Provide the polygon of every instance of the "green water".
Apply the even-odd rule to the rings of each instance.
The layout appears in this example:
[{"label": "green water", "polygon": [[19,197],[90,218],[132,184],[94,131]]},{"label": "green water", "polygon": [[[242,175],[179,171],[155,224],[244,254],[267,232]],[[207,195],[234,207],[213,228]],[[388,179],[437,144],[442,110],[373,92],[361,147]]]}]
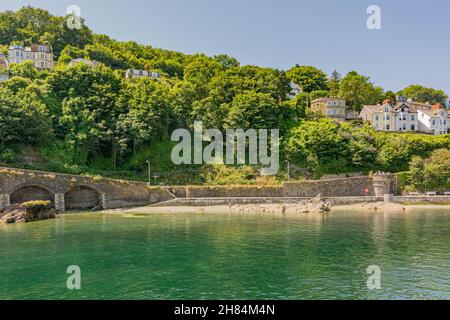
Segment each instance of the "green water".
[{"label": "green water", "polygon": [[[65,215],[55,220],[21,225],[0,225],[0,299],[288,299],[450,299],[450,213],[445,211],[429,211],[400,214],[341,213],[298,217],[286,217],[267,215],[172,214],[147,216],[87,214]],[[378,265],[381,270],[381,290],[369,290],[366,285],[367,277],[366,269],[370,265]],[[70,265],[78,265],[81,270],[81,290],[68,290],[66,284],[69,275],[65,272]]]}]

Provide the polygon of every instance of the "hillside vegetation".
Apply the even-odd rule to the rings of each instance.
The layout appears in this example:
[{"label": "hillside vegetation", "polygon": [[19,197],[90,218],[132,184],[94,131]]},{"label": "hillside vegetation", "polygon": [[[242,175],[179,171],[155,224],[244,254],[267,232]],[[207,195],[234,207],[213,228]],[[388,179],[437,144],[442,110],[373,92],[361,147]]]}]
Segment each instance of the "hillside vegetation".
[{"label": "hillside vegetation", "polygon": [[[46,43],[53,47],[57,64],[52,71],[37,71],[30,62],[10,66],[9,72],[12,77],[0,84],[0,164],[4,165],[61,172],[143,180],[147,179],[147,159],[151,162],[155,182],[176,184],[189,183],[229,184],[246,183],[275,183],[286,179],[285,160],[292,163],[294,179],[359,171],[366,172],[380,170],[395,172],[407,171],[412,159],[429,157],[434,150],[450,148],[450,135],[437,137],[411,134],[380,133],[358,122],[341,124],[311,116],[307,106],[313,97],[336,96],[346,98],[350,107],[359,111],[363,104],[377,103],[396,94],[373,85],[369,78],[352,71],[343,78],[335,71],[330,77],[313,66],[295,66],[289,71],[240,64],[235,58],[224,55],[211,57],[201,54],[189,55],[130,42],[119,42],[105,35],[94,34],[84,23],[80,30],[67,30],[64,17],[53,16],[44,10],[27,7],[15,12],[0,12],[0,51],[6,54],[9,44]],[[253,166],[230,167],[194,165],[175,166],[169,157],[174,143],[170,141],[171,132],[179,127],[191,129],[195,120],[203,121],[205,128],[240,128],[244,129],[279,128],[282,136],[281,155],[283,166],[276,178],[262,178]],[[416,85],[404,89],[410,97],[419,101],[446,104],[448,99],[444,92]],[[125,79],[124,75],[127,68],[145,69],[162,73],[162,79]],[[100,62],[97,66],[67,65],[74,58],[84,58]],[[291,80],[300,85],[304,92],[292,99],[288,99]]]}]

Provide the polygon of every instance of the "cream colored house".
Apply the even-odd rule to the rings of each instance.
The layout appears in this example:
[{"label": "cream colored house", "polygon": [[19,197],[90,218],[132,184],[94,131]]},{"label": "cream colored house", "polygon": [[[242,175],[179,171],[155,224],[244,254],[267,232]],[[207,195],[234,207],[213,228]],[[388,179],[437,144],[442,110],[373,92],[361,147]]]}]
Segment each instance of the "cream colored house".
[{"label": "cream colored house", "polygon": [[396,131],[396,120],[394,116],[393,109],[389,101],[385,101],[385,103],[378,105],[374,105],[364,106],[360,114],[360,118],[365,122],[370,123],[373,128],[379,131]]},{"label": "cream colored house", "polygon": [[11,46],[9,49],[9,57],[10,63],[20,63],[24,61],[32,61],[35,67],[40,70],[48,69],[52,69],[54,65],[54,59],[51,46],[38,44],[33,44],[29,47],[25,47],[17,45]]},{"label": "cream colored house", "polygon": [[325,116],[340,121],[345,121],[347,115],[346,106],[346,102],[344,99],[336,98],[320,98],[312,101],[311,106],[311,111],[315,113],[321,113]]}]

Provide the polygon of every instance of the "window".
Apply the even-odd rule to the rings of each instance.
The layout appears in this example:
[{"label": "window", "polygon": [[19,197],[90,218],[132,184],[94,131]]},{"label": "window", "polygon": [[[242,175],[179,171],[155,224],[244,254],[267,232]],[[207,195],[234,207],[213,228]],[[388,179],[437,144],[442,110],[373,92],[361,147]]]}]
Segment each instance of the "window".
[{"label": "window", "polygon": [[376,115],[375,117],[375,121],[379,121],[379,115]]},{"label": "window", "polygon": [[386,125],[386,130],[390,130],[390,125]]},{"label": "window", "polygon": [[45,62],[41,62],[41,66],[40,64],[41,68],[45,68]]},{"label": "window", "polygon": [[434,120],[432,120],[432,125],[435,126],[436,125],[436,121]]},{"label": "window", "polygon": [[413,115],[411,115],[411,121],[415,121],[415,116]]}]

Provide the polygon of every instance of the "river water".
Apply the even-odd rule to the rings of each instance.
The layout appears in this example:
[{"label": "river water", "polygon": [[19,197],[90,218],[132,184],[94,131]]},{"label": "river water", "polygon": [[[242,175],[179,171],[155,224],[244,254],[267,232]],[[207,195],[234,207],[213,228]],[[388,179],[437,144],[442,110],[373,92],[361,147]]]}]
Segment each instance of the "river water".
[{"label": "river water", "polygon": [[[290,299],[450,299],[450,212],[434,210],[395,214],[352,212],[339,212],[325,215],[281,216],[265,214],[170,214],[150,215],[84,213],[64,215],[55,220],[15,225],[0,225],[0,299]],[[79,266],[81,290],[68,290],[67,283],[69,266]],[[380,289],[369,289],[367,285],[369,265],[380,271]],[[71,276],[69,284],[75,283]]]}]

